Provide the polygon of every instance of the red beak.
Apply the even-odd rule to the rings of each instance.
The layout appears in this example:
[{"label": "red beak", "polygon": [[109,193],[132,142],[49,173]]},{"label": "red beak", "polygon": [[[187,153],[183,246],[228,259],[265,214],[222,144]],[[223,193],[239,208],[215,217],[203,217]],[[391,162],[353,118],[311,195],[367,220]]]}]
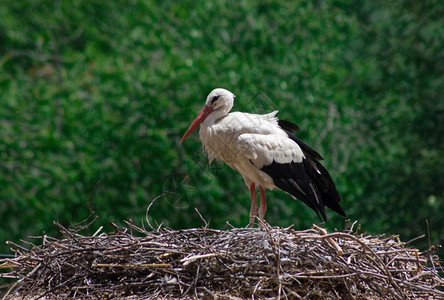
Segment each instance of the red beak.
[{"label": "red beak", "polygon": [[210,113],[214,111],[214,110],[212,107],[205,105],[202,109],[198,114],[185,133],[181,139],[180,142],[181,143],[203,122]]}]

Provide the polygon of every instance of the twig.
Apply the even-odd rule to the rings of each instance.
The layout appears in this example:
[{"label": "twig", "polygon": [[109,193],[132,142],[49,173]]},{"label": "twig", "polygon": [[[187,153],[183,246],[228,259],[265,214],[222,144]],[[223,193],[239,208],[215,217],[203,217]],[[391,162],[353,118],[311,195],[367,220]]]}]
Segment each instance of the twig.
[{"label": "twig", "polygon": [[151,207],[155,202],[155,201],[161,197],[166,195],[166,193],[162,193],[162,194],[156,197],[151,201],[146,210],[145,219],[148,225],[152,230],[156,230],[151,224],[149,220],[149,212]]},{"label": "twig", "polygon": [[106,264],[100,263],[98,264],[94,264],[90,266],[93,268],[105,267],[110,268],[170,268],[174,266],[171,264]]},{"label": "twig", "polygon": [[211,253],[207,254],[197,255],[191,257],[187,257],[180,260],[180,262],[184,263],[185,264],[189,263],[195,260],[202,259],[200,258],[205,258],[217,256],[220,255],[217,253]]},{"label": "twig", "polygon": [[[331,238],[328,238],[326,239],[329,244],[335,248],[338,254],[338,256],[342,256],[344,253],[340,246]],[[320,235],[324,235],[324,236],[328,234],[326,230],[317,226],[318,225],[313,224],[313,228],[314,227],[322,234]]]}]

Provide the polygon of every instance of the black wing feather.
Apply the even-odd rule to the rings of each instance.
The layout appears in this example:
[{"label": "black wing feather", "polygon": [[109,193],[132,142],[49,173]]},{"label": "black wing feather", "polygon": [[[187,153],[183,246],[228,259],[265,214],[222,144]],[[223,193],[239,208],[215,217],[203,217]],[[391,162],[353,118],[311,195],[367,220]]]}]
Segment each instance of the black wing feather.
[{"label": "black wing feather", "polygon": [[282,164],[273,161],[270,165],[262,167],[261,171],[265,172],[273,179],[274,183],[277,187],[301,200],[316,212],[319,216],[326,221],[325,206],[330,208],[342,216],[346,216],[345,212],[339,205],[341,198],[329,173],[322,165],[319,161],[323,159],[321,155],[292,134],[296,125],[290,122],[279,120],[279,126],[287,133],[288,137],[294,141],[299,145],[305,156],[302,162],[298,163],[294,162]]},{"label": "black wing feather", "polygon": [[292,133],[300,131],[299,130],[299,126],[289,121],[283,120],[278,119],[278,125],[283,129]]},{"label": "black wing feather", "polygon": [[326,221],[325,209],[320,194],[315,185],[307,175],[306,165],[305,161],[301,163],[292,162],[287,164],[281,164],[273,161],[273,163],[267,166],[265,166],[260,170],[266,173],[272,178],[275,185],[280,189],[294,196],[302,201],[311,208],[321,217]]},{"label": "black wing feather", "polygon": [[[316,160],[323,160],[324,158],[317,152],[302,141],[299,139],[294,135],[292,133],[299,130],[299,127],[295,124],[291,122],[283,120],[278,120],[278,124],[287,134],[289,138],[293,140],[300,146],[303,151],[305,155],[307,155]],[[298,128],[295,131],[294,128]]]}]

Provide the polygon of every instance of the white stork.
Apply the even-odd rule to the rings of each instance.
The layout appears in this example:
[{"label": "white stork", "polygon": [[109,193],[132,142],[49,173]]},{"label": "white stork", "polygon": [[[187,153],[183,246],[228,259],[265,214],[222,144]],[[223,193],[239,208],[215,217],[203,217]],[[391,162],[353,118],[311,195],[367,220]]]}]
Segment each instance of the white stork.
[{"label": "white stork", "polygon": [[[342,216],[347,216],[339,204],[341,198],[329,174],[319,161],[323,159],[318,153],[296,137],[293,133],[298,130],[298,126],[288,121],[280,120],[276,118],[277,111],[262,115],[238,112],[229,113],[233,106],[235,95],[226,89],[216,88],[208,96],[204,106],[181,139],[181,143],[200,125],[199,135],[204,148],[208,154],[210,164],[214,159],[221,160],[241,174],[251,194],[250,225],[254,222],[256,215],[263,221],[267,208],[265,194],[265,189],[278,188],[301,200],[311,208],[326,221],[325,206],[330,208]],[[260,194],[260,206],[258,211],[256,196],[256,186],[259,186]]]}]

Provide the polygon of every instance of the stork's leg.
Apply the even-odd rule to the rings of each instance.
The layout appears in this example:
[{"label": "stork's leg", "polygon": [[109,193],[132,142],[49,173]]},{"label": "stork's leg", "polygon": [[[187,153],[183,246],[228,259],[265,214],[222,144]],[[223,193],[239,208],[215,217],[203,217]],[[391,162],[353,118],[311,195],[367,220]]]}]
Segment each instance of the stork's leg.
[{"label": "stork's leg", "polygon": [[256,196],[256,192],[255,183],[251,183],[250,187],[251,201],[251,206],[249,215],[250,217],[250,221],[248,226],[252,226],[254,223],[255,218],[258,212],[258,208]]},{"label": "stork's leg", "polygon": [[265,194],[265,190],[261,184],[260,186],[260,200],[259,215],[259,219],[263,221],[267,210],[267,207]]}]

